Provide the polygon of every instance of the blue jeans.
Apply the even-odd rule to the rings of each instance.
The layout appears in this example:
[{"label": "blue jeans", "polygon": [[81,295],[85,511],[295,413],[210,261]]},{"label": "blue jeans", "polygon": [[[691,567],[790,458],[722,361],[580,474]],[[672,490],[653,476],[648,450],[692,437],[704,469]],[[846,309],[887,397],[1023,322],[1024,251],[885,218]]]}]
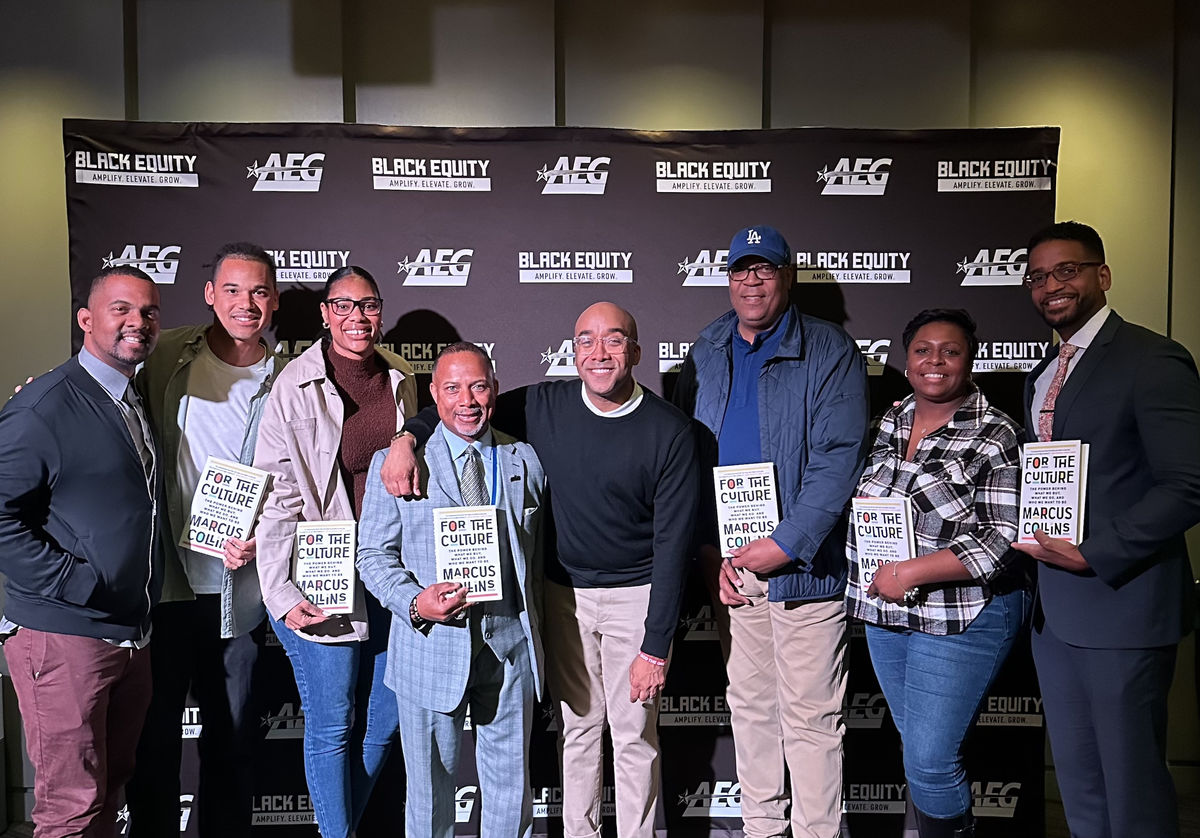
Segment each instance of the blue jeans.
[{"label": "blue jeans", "polygon": [[305,719],[304,748],[305,773],[320,834],[325,838],[347,838],[355,830],[398,730],[397,696],[383,683],[391,613],[367,593],[369,638],[366,642],[321,643],[302,639],[280,621],[271,621],[292,665]]},{"label": "blue jeans", "polygon": [[865,626],[873,666],[904,745],[904,769],[913,803],[920,810],[933,818],[952,819],[965,813],[971,808],[971,796],[960,750],[986,692],[1010,650],[1023,623],[1029,600],[1028,592],[1019,590],[994,597],[963,633],[939,637],[910,630]]}]

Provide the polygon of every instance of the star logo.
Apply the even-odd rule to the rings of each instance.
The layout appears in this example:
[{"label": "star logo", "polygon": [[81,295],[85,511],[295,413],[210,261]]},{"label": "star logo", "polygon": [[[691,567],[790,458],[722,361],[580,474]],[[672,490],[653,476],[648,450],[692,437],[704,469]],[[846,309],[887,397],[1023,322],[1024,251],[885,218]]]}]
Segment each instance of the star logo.
[{"label": "star logo", "polygon": [[817,183],[823,182],[828,183],[833,173],[830,172],[827,165],[823,169],[818,171],[817,176]]},{"label": "star logo", "polygon": [[685,260],[678,263],[678,274],[684,274],[688,272],[693,266]]},{"label": "star logo", "polygon": [[106,269],[115,266],[117,263],[117,259],[111,250],[108,255],[102,258],[102,269]]},{"label": "star logo", "polygon": [[411,273],[411,270],[418,264],[409,260],[407,256],[403,261],[398,262],[398,273]]},{"label": "star logo", "polygon": [[544,181],[548,182],[551,175],[551,171],[548,166],[544,164],[542,168],[537,171],[537,181]]},{"label": "star logo", "polygon": [[970,263],[968,259],[964,257],[964,258],[961,262],[957,263],[957,269],[956,273],[966,273],[969,267],[973,267],[972,263]]},{"label": "star logo", "polygon": [[260,168],[256,159],[251,166],[247,166],[247,179],[254,177],[258,177],[260,174]]}]

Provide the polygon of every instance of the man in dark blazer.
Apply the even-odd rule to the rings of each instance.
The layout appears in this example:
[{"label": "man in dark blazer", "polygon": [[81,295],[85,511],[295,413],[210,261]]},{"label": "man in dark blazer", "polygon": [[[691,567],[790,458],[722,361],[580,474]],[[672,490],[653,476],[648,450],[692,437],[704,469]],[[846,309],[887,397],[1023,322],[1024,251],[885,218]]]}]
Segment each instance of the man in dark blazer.
[{"label": "man in dark blazer", "polygon": [[154,439],[129,379],[154,347],[159,331],[159,294],[152,280],[140,270],[125,266],[105,270],[93,281],[86,305],[77,314],[85,339],[80,354],[25,387],[0,412],[0,571],[5,575],[4,652],[18,699],[29,755],[35,771],[33,818],[36,838],[84,835],[105,838],[116,834],[118,793],[132,773],[135,748],[150,698],[149,617],[161,589],[160,511],[161,479]]},{"label": "man in dark blazer", "polygon": [[1174,787],[1166,765],[1167,701],[1179,641],[1193,626],[1192,580],[1184,532],[1200,520],[1200,382],[1194,361],[1183,347],[1163,336],[1123,320],[1105,302],[1111,279],[1100,236],[1087,225],[1064,221],[1032,236],[1026,279],[1036,309],[1061,338],[1060,351],[1033,369],[1024,386],[1025,421],[1028,439],[1080,440],[1089,446],[1085,529],[1079,546],[1037,532],[1037,545],[1017,545],[1040,563],[1033,646],[1057,776],[1072,837],[1085,838],[1162,838],[1179,835]]}]

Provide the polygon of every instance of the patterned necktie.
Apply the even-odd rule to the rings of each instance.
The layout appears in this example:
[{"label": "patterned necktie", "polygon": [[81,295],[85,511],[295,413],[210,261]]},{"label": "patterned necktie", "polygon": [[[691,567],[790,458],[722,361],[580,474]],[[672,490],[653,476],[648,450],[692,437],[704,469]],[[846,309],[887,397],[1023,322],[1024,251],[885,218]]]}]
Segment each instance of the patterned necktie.
[{"label": "patterned necktie", "polygon": [[1067,343],[1062,343],[1059,349],[1058,366],[1048,389],[1038,420],[1038,437],[1040,441],[1050,441],[1052,436],[1054,420],[1054,413],[1056,401],[1067,376],[1070,360],[1080,347]]},{"label": "patterned necktie", "polygon": [[465,453],[465,461],[460,479],[460,488],[463,500],[465,506],[484,506],[489,504],[489,499],[486,488],[481,455],[474,445],[469,445]]}]

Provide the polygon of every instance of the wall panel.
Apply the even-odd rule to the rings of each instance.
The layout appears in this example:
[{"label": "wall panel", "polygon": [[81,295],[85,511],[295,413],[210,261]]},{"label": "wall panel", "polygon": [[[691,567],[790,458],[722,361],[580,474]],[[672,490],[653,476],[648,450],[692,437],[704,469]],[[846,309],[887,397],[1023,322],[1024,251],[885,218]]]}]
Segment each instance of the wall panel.
[{"label": "wall panel", "polygon": [[565,2],[560,3],[567,125],[624,127],[648,130],[740,128],[761,128],[763,15],[761,0],[739,3],[728,0],[615,0],[605,3]]},{"label": "wall panel", "polygon": [[400,125],[473,126],[549,125],[554,123],[554,0],[480,0],[457,2],[365,0],[353,6],[346,70],[356,89],[357,122]]},{"label": "wall panel", "polygon": [[140,119],[163,121],[342,121],[341,4],[312,0],[138,0],[139,110]]},{"label": "wall panel", "polygon": [[770,67],[771,127],[817,126],[901,128],[967,127],[969,110],[970,4],[923,0],[901,4],[880,0],[850,4],[816,0],[797,2],[773,0],[767,4],[771,34]]}]

